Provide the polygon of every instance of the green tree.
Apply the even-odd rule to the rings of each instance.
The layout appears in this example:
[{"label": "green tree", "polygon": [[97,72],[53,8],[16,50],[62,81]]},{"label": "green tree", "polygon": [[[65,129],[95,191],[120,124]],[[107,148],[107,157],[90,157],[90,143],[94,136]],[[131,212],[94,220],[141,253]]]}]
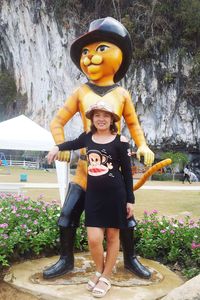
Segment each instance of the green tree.
[{"label": "green tree", "polygon": [[180,10],[178,14],[177,13],[177,18],[179,18],[180,24],[182,21],[183,30],[182,35],[182,39],[188,40],[186,41],[190,43],[190,45],[191,49],[199,47],[200,45],[199,38],[200,40],[200,1],[198,0],[189,0],[191,1],[186,0],[182,0],[180,6]]},{"label": "green tree", "polygon": [[165,152],[161,154],[161,158],[163,159],[170,158],[172,160],[172,164],[169,167],[171,170],[173,176],[173,180],[174,182],[174,177],[177,170],[183,169],[184,165],[188,163],[189,160],[187,155],[181,152],[177,152],[169,151],[170,152]]}]

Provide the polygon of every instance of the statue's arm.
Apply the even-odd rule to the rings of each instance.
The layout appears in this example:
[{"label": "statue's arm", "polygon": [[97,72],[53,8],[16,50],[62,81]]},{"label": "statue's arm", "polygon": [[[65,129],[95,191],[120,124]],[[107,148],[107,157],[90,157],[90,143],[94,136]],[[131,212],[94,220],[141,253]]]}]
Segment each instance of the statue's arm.
[{"label": "statue's arm", "polygon": [[[77,111],[78,113],[78,90],[73,93],[73,94],[69,96],[65,102],[63,107],[59,109],[59,110],[56,115],[51,122],[50,127],[51,132],[53,136],[55,143],[56,144],[60,144],[64,142],[65,140],[64,127],[70,119],[74,116]],[[58,159],[58,160],[65,161],[69,161],[69,152],[67,151],[62,151],[64,152],[59,152]]]},{"label": "statue's arm", "polygon": [[154,158],[154,154],[149,148],[147,145],[142,128],[141,127],[134,106],[129,93],[127,92],[129,91],[124,90],[125,103],[124,104],[123,115],[126,123],[129,129],[131,136],[133,139],[135,143],[138,148],[137,153],[137,157],[140,161],[141,156],[144,156],[144,161],[145,165],[149,166],[153,164]]}]

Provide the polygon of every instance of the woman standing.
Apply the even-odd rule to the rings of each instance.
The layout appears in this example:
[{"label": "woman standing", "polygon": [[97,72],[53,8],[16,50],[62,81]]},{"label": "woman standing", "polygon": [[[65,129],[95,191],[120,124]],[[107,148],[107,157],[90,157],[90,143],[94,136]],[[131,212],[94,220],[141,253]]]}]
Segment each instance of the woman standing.
[{"label": "woman standing", "polygon": [[[59,151],[86,148],[87,152],[88,170],[87,186],[85,204],[85,224],[87,227],[89,250],[96,266],[96,272],[93,277],[89,280],[87,287],[95,297],[103,297],[111,287],[109,279],[113,268],[115,264],[119,250],[119,229],[127,228],[127,219],[133,217],[133,209],[134,197],[132,189],[133,184],[132,179],[129,145],[126,138],[117,134],[117,128],[115,123],[119,120],[119,116],[115,114],[111,106],[100,100],[86,112],[86,117],[91,120],[91,131],[88,133],[82,133],[76,140],[67,142],[56,146],[48,153],[47,158],[49,163],[56,159]],[[104,233],[106,234],[107,246],[107,252],[104,260],[104,251],[103,247]]]},{"label": "woman standing", "polygon": [[184,168],[183,172],[184,172],[183,179],[183,183],[184,183],[186,179],[191,185],[191,173],[187,164]]}]

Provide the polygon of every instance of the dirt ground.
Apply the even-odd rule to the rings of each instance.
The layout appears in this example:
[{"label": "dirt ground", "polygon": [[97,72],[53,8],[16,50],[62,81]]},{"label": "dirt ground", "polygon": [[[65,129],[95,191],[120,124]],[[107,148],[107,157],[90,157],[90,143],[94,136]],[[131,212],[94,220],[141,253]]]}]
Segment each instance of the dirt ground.
[{"label": "dirt ground", "polygon": [[26,293],[20,292],[17,290],[13,288],[9,285],[3,282],[0,282],[0,300],[36,300],[40,299],[38,298]]}]

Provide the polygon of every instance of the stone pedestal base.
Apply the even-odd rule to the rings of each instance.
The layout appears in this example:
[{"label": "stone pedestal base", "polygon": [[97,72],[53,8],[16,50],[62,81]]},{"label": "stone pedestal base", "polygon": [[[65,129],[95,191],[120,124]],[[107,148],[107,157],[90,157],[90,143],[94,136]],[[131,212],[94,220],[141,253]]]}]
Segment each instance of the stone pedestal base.
[{"label": "stone pedestal base", "polygon": [[[69,273],[60,277],[48,280],[43,279],[42,274],[43,269],[51,265],[57,261],[58,257],[46,258],[24,262],[25,263],[13,265],[8,273],[3,280],[18,289],[39,297],[39,299],[48,300],[60,300],[58,299],[69,300],[73,299],[80,300],[85,300],[94,299],[90,292],[87,291],[85,285],[95,270],[89,254],[87,253],[77,253],[75,256],[75,269]],[[123,268],[123,259],[121,253],[118,258],[116,266],[113,271],[113,275],[111,279],[112,285],[111,289],[104,299],[123,300],[121,299],[132,300],[155,300],[165,296],[167,294],[173,289],[179,286],[184,282],[174,273],[164,266],[154,261],[143,259],[140,261],[151,270],[152,275],[149,280],[139,278]]]}]

